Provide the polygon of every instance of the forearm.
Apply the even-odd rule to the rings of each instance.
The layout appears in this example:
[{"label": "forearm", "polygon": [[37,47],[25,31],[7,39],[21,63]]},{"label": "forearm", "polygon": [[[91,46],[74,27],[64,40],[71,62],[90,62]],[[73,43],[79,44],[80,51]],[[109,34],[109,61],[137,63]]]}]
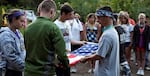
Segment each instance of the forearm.
[{"label": "forearm", "polygon": [[[52,37],[54,37],[52,41],[53,41],[55,50],[56,50],[57,57],[59,61],[64,65],[62,66],[69,67],[69,63],[68,58],[66,54],[66,52],[67,52],[65,47],[65,43],[60,31],[58,30],[54,32],[58,32],[53,34],[55,35]],[[58,46],[59,46],[59,47],[58,48]]]},{"label": "forearm", "polygon": [[25,60],[21,58],[20,54],[17,54],[16,51],[17,51],[15,47],[11,46],[11,43],[9,46],[9,43],[7,44],[3,47],[4,52],[5,56],[5,57],[7,61],[8,62],[14,65],[12,66],[16,68],[16,69],[20,69],[20,70],[24,69],[25,65]]},{"label": "forearm", "polygon": [[84,32],[82,31],[80,31],[80,40],[83,41],[85,40],[84,36]]},{"label": "forearm", "polygon": [[98,25],[98,29],[97,33],[98,31],[96,39],[99,40],[102,32],[101,31],[101,27],[102,26]]},{"label": "forearm", "polygon": [[81,59],[81,63],[82,61],[83,63],[87,61],[96,60],[97,60],[101,61],[102,59],[102,57],[96,54],[94,54],[89,56],[88,56]]},{"label": "forearm", "polygon": [[87,26],[86,24],[84,27],[83,35],[84,41],[88,41],[87,36],[87,28],[86,30]]},{"label": "forearm", "polygon": [[87,42],[83,41],[71,40],[71,44],[74,45],[82,45],[86,43]]},{"label": "forearm", "polygon": [[10,56],[6,56],[8,57],[6,58],[9,63],[14,65],[11,67],[14,67],[19,70],[23,70],[25,66],[25,60],[22,59],[18,56],[12,55],[8,55]]},{"label": "forearm", "polygon": [[101,60],[102,59],[99,55],[95,54],[94,54],[90,56],[89,55],[88,60],[92,61],[90,60]]}]

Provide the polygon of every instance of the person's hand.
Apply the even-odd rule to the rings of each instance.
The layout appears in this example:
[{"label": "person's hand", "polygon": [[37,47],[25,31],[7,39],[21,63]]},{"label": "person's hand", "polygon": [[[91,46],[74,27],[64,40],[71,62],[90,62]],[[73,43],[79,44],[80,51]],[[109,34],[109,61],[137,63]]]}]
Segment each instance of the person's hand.
[{"label": "person's hand", "polygon": [[88,61],[88,57],[83,57],[85,58],[81,58],[80,61],[82,63],[86,63],[84,62]]},{"label": "person's hand", "polygon": [[62,63],[57,63],[59,64],[55,64],[55,65],[57,68],[66,69],[66,67],[64,67]]},{"label": "person's hand", "polygon": [[66,52],[69,53],[72,51],[68,49],[67,50],[66,48]]},{"label": "person's hand", "polygon": [[97,43],[100,41],[96,40],[93,42]]},{"label": "person's hand", "polygon": [[81,41],[81,45],[87,44],[87,41]]}]

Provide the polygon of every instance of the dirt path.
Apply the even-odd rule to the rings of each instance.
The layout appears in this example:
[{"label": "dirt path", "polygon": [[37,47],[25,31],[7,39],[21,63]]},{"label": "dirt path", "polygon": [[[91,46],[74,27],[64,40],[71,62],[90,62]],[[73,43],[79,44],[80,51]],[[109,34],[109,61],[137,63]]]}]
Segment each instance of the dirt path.
[{"label": "dirt path", "polygon": [[[79,63],[79,65],[78,63],[76,67],[77,69],[77,73],[72,73],[71,76],[93,76],[93,74],[92,73],[88,73],[89,68],[89,64],[88,63],[82,64],[84,63]],[[136,75],[137,69],[137,67],[134,63],[133,61],[131,64],[131,69],[132,73],[131,76],[138,76]],[[145,69],[145,75],[143,76],[150,76],[150,71],[146,71]]]}]

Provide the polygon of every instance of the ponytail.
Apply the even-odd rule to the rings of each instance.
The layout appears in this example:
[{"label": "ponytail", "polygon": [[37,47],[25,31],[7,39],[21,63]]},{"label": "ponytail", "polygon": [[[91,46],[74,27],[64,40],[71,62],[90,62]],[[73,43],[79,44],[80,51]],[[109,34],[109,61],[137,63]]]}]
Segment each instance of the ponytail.
[{"label": "ponytail", "polygon": [[3,14],[2,18],[3,20],[6,16],[7,19],[8,14]]}]

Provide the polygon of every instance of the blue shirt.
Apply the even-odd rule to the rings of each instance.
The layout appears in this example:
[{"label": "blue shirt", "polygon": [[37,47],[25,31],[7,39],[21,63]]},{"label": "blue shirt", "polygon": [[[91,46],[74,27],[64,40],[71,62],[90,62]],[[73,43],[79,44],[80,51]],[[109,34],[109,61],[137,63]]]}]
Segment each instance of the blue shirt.
[{"label": "blue shirt", "polygon": [[99,41],[98,50],[96,53],[98,55],[103,58],[101,61],[97,60],[95,65],[95,69],[94,76],[120,76],[119,73],[120,73],[119,69],[120,71],[119,66],[119,41],[118,34],[114,28],[115,27],[110,27],[112,28],[105,29],[105,30],[102,35]]},{"label": "blue shirt", "polygon": [[3,64],[1,67],[7,67],[5,68],[17,71],[22,71],[24,70],[25,62],[25,57],[26,53],[24,43],[24,39],[20,31],[18,30],[16,30],[15,34],[14,32],[9,29],[11,28],[5,27],[1,29],[0,32],[1,32],[0,37],[0,42],[1,40],[0,44],[0,48],[2,56]]}]

